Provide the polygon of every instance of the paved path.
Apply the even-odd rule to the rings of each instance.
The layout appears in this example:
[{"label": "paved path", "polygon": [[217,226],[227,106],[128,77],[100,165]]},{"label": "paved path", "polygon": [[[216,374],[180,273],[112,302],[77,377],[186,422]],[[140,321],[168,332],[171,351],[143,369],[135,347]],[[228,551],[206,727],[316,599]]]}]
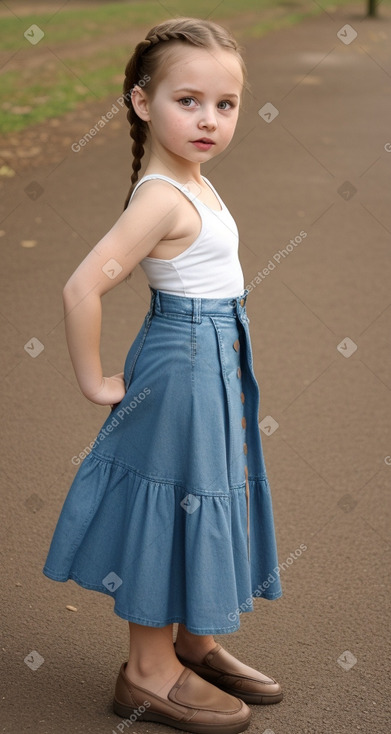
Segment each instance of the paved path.
[{"label": "paved path", "polygon": [[[251,87],[235,140],[227,154],[205,169],[236,216],[241,234],[241,256],[247,284],[254,283],[249,305],[257,377],[261,388],[264,450],[273,493],[284,597],[275,603],[258,600],[254,614],[243,615],[240,633],[220,639],[233,653],[282,681],[286,700],[274,707],[255,707],[249,733],[299,734],[388,733],[390,724],[389,605],[389,520],[391,379],[390,374],[390,153],[391,10],[383,3],[377,20],[361,20],[362,2],[246,45]],[[20,168],[13,179],[7,179],[1,206],[2,252],[1,319],[4,330],[2,451],[5,458],[3,494],[3,702],[0,731],[42,734],[109,734],[120,731],[120,720],[110,711],[113,686],[119,666],[127,653],[127,624],[112,613],[112,599],[80,588],[74,583],[55,584],[40,573],[54,526],[75,470],[73,460],[96,434],[107,412],[82,399],[76,385],[65,344],[60,289],[74,268],[120,214],[130,167],[127,127],[120,113],[78,154],[68,148],[54,165],[51,156],[37,168]],[[105,372],[117,373],[147,308],[148,289],[139,267],[130,280],[105,297],[102,350]],[[77,140],[114,102],[100,102],[98,115],[88,107],[85,131],[79,121]],[[24,661],[32,650],[45,659],[35,672]],[[154,724],[134,724],[140,734],[167,730]],[[347,23],[359,34],[350,42],[352,35],[335,35]],[[263,106],[266,120],[257,113]]]}]

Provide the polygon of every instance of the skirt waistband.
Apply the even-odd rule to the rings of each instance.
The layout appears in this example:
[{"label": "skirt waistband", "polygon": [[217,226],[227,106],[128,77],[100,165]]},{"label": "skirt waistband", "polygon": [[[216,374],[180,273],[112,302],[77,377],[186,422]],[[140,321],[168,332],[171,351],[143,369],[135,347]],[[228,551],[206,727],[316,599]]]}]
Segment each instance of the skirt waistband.
[{"label": "skirt waistband", "polygon": [[151,293],[151,304],[150,313],[171,314],[177,314],[184,318],[196,323],[201,323],[203,315],[243,316],[246,312],[246,302],[249,291],[245,289],[242,294],[234,298],[229,298],[217,299],[179,296],[156,289],[149,286]]}]

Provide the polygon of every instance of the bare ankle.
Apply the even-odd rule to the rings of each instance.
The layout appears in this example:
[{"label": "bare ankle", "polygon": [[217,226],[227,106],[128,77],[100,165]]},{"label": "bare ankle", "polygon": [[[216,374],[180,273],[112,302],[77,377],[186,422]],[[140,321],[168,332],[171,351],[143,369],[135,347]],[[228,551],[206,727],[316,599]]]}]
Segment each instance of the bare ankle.
[{"label": "bare ankle", "polygon": [[172,625],[162,628],[153,628],[129,623],[130,639],[130,646],[129,659],[125,671],[126,677],[134,684],[144,688],[164,698],[179,677],[184,667],[177,659],[173,644],[173,634]]},{"label": "bare ankle", "polygon": [[192,662],[200,662],[210,650],[216,646],[216,643],[212,635],[195,635],[189,632],[183,625],[179,625],[177,638],[175,646],[177,654],[182,657],[187,659]]},{"label": "bare ankle", "polygon": [[180,663],[175,657],[175,662],[167,661],[165,665],[155,665],[153,669],[150,665],[145,666],[138,661],[129,660],[125,669],[125,675],[132,684],[145,689],[151,693],[162,698],[168,698],[166,697],[185,668]]},{"label": "bare ankle", "polygon": [[148,679],[157,676],[164,676],[165,672],[172,670],[175,671],[184,666],[178,665],[178,660],[174,655],[163,658],[156,658],[154,659],[142,657],[137,657],[133,655],[129,657],[129,658],[126,668],[127,675],[131,678],[132,674],[139,679]]}]

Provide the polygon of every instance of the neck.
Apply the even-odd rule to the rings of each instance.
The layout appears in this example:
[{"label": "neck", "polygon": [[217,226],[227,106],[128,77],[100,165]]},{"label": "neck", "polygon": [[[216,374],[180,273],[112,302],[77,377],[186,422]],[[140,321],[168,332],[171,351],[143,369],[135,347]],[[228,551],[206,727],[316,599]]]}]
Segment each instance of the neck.
[{"label": "neck", "polygon": [[185,183],[189,181],[193,181],[202,184],[201,169],[200,163],[189,161],[178,156],[172,155],[163,150],[156,151],[151,148],[149,160],[145,170],[145,175],[156,173],[164,175],[181,183]]}]

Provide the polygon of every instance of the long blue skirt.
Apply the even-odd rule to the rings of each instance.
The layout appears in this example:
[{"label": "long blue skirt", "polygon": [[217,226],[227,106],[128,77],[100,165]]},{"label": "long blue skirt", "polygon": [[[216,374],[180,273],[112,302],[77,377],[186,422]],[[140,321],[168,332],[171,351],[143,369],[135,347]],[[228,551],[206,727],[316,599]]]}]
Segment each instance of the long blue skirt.
[{"label": "long blue skirt", "polygon": [[126,394],[110,413],[77,473],[62,507],[43,571],[46,576],[61,583],[71,578],[80,586],[107,594],[114,598],[114,612],[122,618],[142,625],[161,627],[178,621],[194,634],[225,634],[239,629],[241,613],[253,610],[253,597],[277,599],[281,594],[270,488],[265,467],[258,424],[259,390],[254,374],[246,304],[248,291],[233,299],[206,299],[175,296],[151,288],[151,306],[127,356],[124,369]]}]

